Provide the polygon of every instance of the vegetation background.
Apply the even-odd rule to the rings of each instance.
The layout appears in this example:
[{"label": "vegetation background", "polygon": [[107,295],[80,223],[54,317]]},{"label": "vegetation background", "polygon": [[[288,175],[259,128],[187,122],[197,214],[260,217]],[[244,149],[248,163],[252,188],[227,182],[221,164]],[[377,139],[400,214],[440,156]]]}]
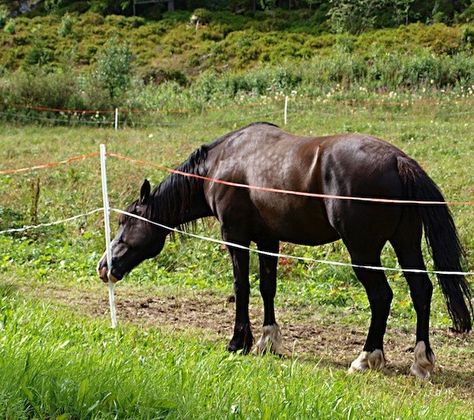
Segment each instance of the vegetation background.
[{"label": "vegetation background", "polygon": [[454,90],[462,94],[474,85],[474,3],[466,0],[395,1],[371,0],[296,1],[168,2],[136,6],[137,16],[130,16],[133,9],[130,1],[93,0],[89,1],[45,0],[28,7],[28,2],[2,2],[0,8],[0,110],[5,117],[9,110],[36,105],[55,108],[78,109],[141,109],[194,108],[231,102],[243,96],[248,97],[279,93],[317,96],[338,88],[357,91],[361,87],[369,92]]},{"label": "vegetation background", "polygon": [[[108,150],[151,162],[149,166],[107,159],[111,205],[122,208],[135,199],[144,176],[155,185],[167,175],[152,165],[157,163],[172,167],[183,161],[195,148],[231,130],[259,119],[283,125],[284,96],[289,97],[288,131],[312,136],[341,132],[364,132],[386,139],[419,161],[451,201],[472,201],[474,148],[474,7],[472,1],[365,0],[303,1],[172,1],[135,5],[127,1],[90,0],[0,1],[0,170],[19,168],[97,151],[99,143],[106,143]],[[431,380],[423,383],[408,377],[414,341],[415,315],[405,280],[399,272],[388,275],[395,294],[387,334],[386,354],[390,362],[384,371],[348,377],[346,368],[362,349],[370,309],[363,289],[349,268],[280,259],[276,308],[290,357],[283,358],[230,355],[223,351],[232,329],[232,275],[226,249],[194,239],[169,241],[159,258],[141,265],[116,287],[120,328],[109,329],[106,290],[98,282],[94,267],[104,248],[103,221],[99,212],[66,224],[20,232],[0,233],[0,417],[9,419],[36,418],[326,418],[330,419],[389,418],[472,418],[474,414],[474,336],[452,334],[441,291],[435,286],[432,316],[432,343],[439,362]],[[99,160],[93,158],[50,169],[0,176],[0,230],[51,222],[101,207]],[[286,254],[348,262],[347,251],[339,242],[318,248],[281,244]],[[452,206],[452,211],[472,269],[474,246],[472,206]],[[251,316],[256,337],[262,320],[256,256],[251,257]],[[197,224],[197,233],[218,238],[219,226],[210,220]],[[397,266],[392,248],[385,247],[383,265]],[[112,131],[114,107],[120,107],[120,130]]]}]

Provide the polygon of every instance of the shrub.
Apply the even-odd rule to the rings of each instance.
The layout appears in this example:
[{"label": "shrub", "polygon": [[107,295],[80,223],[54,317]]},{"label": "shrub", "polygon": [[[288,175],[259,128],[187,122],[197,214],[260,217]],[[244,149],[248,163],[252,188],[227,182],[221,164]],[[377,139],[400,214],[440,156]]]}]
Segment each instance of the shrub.
[{"label": "shrub", "polygon": [[115,37],[106,43],[98,59],[95,71],[95,77],[102,87],[108,91],[110,97],[113,101],[129,87],[131,79],[131,70],[132,54],[127,44],[120,43]]},{"label": "shrub", "polygon": [[456,22],[461,23],[470,23],[474,22],[474,1],[469,7],[460,14],[455,17]]},{"label": "shrub", "polygon": [[16,30],[15,21],[14,19],[8,19],[4,27],[4,32],[8,33],[12,35],[14,34]]},{"label": "shrub", "polygon": [[71,34],[73,25],[73,20],[70,14],[66,13],[62,18],[61,21],[60,26],[58,30],[58,34],[59,36],[64,37]]},{"label": "shrub", "polygon": [[199,8],[194,10],[193,14],[193,18],[199,22],[201,24],[207,24],[211,22],[212,16],[212,12],[204,8]]},{"label": "shrub", "polygon": [[56,13],[60,8],[62,6],[63,0],[45,0],[44,2],[44,6],[45,10],[49,13]]}]

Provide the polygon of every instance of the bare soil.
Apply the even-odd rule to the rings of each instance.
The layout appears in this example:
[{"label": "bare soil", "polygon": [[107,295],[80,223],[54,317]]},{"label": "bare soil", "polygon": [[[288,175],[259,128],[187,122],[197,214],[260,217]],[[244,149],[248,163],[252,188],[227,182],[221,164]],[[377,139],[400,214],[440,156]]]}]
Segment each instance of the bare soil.
[{"label": "bare soil", "polygon": [[[167,295],[155,296],[144,296],[142,292],[131,291],[124,288],[118,288],[116,297],[119,322],[127,322],[176,331],[202,332],[203,337],[222,344],[223,348],[232,335],[234,314],[234,303],[228,297],[218,294],[200,292],[192,295],[178,296]],[[285,346],[288,356],[297,356],[301,359],[325,366],[340,368],[347,368],[360,352],[364,344],[367,328],[360,326],[348,327],[343,325],[340,318],[322,321],[317,316],[317,307],[314,311],[297,307],[277,311],[277,317],[283,334]],[[432,347],[437,355],[437,364],[430,382],[445,388],[450,388],[458,396],[472,401],[474,394],[474,334],[456,334],[447,329],[433,328],[431,332]],[[48,288],[35,290],[37,297],[72,308],[76,308],[85,314],[93,316],[109,317],[108,302],[106,291],[102,289],[82,291],[63,288]],[[407,375],[413,358],[414,334],[390,326],[387,332],[385,343],[385,352],[388,363],[383,372],[389,376],[400,375]],[[251,317],[254,336],[258,338],[263,315],[260,302],[256,300],[251,305]]]}]

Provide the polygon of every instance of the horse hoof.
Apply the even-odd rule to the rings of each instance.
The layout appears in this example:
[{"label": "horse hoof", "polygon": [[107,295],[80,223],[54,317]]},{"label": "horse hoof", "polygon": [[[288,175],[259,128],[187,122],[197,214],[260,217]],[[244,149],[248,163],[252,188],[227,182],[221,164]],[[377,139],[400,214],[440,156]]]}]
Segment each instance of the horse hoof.
[{"label": "horse hoof", "polygon": [[377,370],[383,369],[385,365],[385,360],[384,355],[382,350],[378,349],[375,350],[369,354],[368,359],[368,364],[370,369]]},{"label": "horse hoof", "polygon": [[435,356],[431,351],[427,351],[424,341],[419,341],[416,345],[414,350],[415,360],[410,369],[410,374],[420,379],[426,380],[430,377],[435,365]]},{"label": "horse hoof", "polygon": [[348,371],[348,373],[362,372],[368,369],[378,370],[382,369],[385,365],[385,360],[384,355],[382,350],[377,349],[372,352],[362,351],[358,358],[353,361]]},{"label": "horse hoof", "polygon": [[282,338],[279,326],[275,322],[275,324],[263,326],[262,331],[262,335],[257,342],[254,351],[255,354],[264,354],[268,352],[279,355],[283,355],[284,349],[282,343]]},{"label": "horse hoof", "polygon": [[237,324],[234,329],[234,334],[228,345],[227,350],[230,352],[236,352],[240,350],[242,351],[242,354],[248,354],[253,344],[253,336],[251,330],[250,324]]}]

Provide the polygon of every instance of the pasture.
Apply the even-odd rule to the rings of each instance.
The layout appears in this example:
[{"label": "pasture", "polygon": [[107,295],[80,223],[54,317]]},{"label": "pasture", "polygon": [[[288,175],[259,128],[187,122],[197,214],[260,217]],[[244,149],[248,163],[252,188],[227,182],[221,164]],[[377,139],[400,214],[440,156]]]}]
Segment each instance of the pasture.
[{"label": "pasture", "polygon": [[[395,295],[389,320],[385,349],[390,364],[381,372],[347,376],[347,367],[362,349],[370,313],[365,292],[349,268],[280,259],[276,311],[289,357],[235,355],[224,352],[233,327],[232,279],[231,266],[226,250],[212,243],[179,237],[168,242],[159,258],[143,263],[117,286],[119,329],[110,329],[106,290],[94,271],[104,247],[102,216],[98,213],[67,224],[0,236],[0,417],[12,418],[217,418],[383,418],[471,418],[474,414],[474,334],[452,334],[445,305],[436,281],[432,313],[432,344],[438,363],[430,382],[421,382],[408,376],[414,343],[415,315],[405,280],[399,272],[387,274]],[[382,96],[351,101],[292,99],[286,130],[305,135],[321,135],[344,132],[365,132],[388,140],[417,160],[440,187],[447,200],[474,200],[474,123],[472,98],[401,98]],[[170,167],[178,165],[198,146],[247,123],[264,120],[283,125],[281,99],[271,100],[263,106],[243,110],[236,105],[199,114],[168,116],[166,125],[149,123],[147,127],[114,131],[110,129],[3,124],[0,128],[0,169],[19,168],[98,151],[100,143],[106,143],[108,151]],[[67,218],[102,206],[99,157],[49,169],[0,177],[0,230]],[[150,165],[140,165],[108,158],[110,206],[122,208],[136,198],[145,176],[156,186],[167,174]],[[340,242],[316,248],[283,244],[282,253],[345,262],[350,258]],[[474,260],[474,224],[472,206],[451,207],[471,267]],[[262,305],[258,290],[257,257],[251,256],[251,318],[256,335],[262,322]],[[212,219],[197,223],[197,233],[219,238],[219,227]],[[389,267],[397,264],[389,246],[384,250],[382,264]],[[32,189],[39,178],[40,192],[37,206]],[[427,266],[432,263],[426,251]]]}]

